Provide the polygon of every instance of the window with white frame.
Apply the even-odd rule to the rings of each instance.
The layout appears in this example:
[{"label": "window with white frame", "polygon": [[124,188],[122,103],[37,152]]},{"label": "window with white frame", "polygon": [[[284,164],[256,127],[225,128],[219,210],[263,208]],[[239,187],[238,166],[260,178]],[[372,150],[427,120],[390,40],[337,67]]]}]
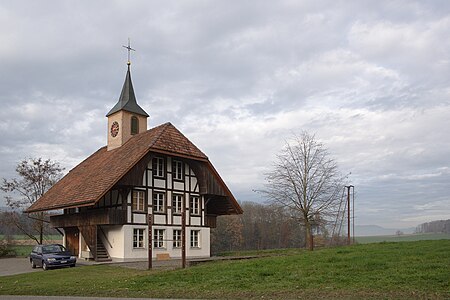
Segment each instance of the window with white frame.
[{"label": "window with white frame", "polygon": [[153,176],[158,177],[164,177],[164,158],[160,157],[155,157],[154,156],[152,165],[153,171]]},{"label": "window with white frame", "polygon": [[181,194],[173,194],[172,197],[172,212],[175,214],[181,214],[182,210],[183,200],[183,195]]},{"label": "window with white frame", "polygon": [[200,215],[200,200],[198,196],[191,196],[190,199],[190,211],[192,215]]},{"label": "window with white frame", "polygon": [[165,211],[165,193],[161,192],[154,192],[153,195],[153,212],[156,213],[164,213]]},{"label": "window with white frame", "polygon": [[145,211],[145,205],[144,207],[145,199],[145,193],[146,192],[142,191],[133,190],[132,195],[132,210],[135,211]]},{"label": "window with white frame", "polygon": [[199,248],[200,246],[200,231],[198,230],[191,230],[190,239],[190,246],[193,248]]},{"label": "window with white frame", "polygon": [[164,248],[165,232],[165,230],[163,229],[154,229],[154,237],[153,242],[154,248]]},{"label": "window with white frame", "polygon": [[182,231],[180,230],[173,230],[173,248],[180,248],[182,245],[181,241],[182,243],[181,237]]},{"label": "window with white frame", "polygon": [[176,180],[183,180],[183,165],[182,161],[174,160],[172,162],[172,169],[173,179]]},{"label": "window with white frame", "polygon": [[134,230],[133,228],[133,248],[145,248],[144,243],[144,237],[145,229],[139,229],[135,228]]}]

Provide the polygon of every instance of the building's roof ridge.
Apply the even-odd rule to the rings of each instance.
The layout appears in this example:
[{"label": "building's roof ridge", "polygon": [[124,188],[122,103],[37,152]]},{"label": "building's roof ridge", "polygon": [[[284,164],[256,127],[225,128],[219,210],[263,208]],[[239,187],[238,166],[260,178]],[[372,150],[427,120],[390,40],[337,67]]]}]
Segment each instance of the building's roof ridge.
[{"label": "building's roof ridge", "polygon": [[164,123],[156,127],[162,127],[162,129],[160,133],[159,134],[152,143],[151,146],[154,146],[159,139],[160,139],[167,128],[167,127],[171,125],[174,126],[169,122],[165,122],[167,123]]},{"label": "building's roof ridge", "polygon": [[164,136],[163,133],[170,129],[174,130],[176,134],[181,136],[186,142],[187,140],[188,145],[194,149],[189,149],[188,153],[184,153],[193,157],[199,158],[203,160],[208,160],[208,157],[177,128],[170,122],[165,123],[160,126],[164,126],[164,128],[160,135],[156,138],[153,147],[154,150],[159,149],[165,152],[171,152],[175,154],[180,154],[180,151],[177,151],[178,147],[177,146],[179,145],[171,145],[174,147],[161,147],[161,144],[157,143],[160,142],[164,145],[168,145],[167,141],[162,140]]}]

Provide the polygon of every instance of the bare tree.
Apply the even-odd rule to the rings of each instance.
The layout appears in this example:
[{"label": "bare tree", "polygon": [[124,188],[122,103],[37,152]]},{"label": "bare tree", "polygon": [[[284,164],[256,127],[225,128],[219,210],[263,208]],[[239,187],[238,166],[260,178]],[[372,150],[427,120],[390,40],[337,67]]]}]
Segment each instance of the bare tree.
[{"label": "bare tree", "polygon": [[326,148],[311,135],[305,131],[299,136],[294,136],[293,140],[287,143],[276,159],[271,170],[266,174],[266,183],[263,190],[258,191],[270,202],[279,204],[290,210],[292,217],[299,221],[305,228],[305,238],[309,249],[314,250],[313,230],[317,228],[334,217],[343,186],[344,178],[338,170],[337,163],[330,156]]},{"label": "bare tree", "polygon": [[7,206],[11,208],[11,211],[7,212],[8,221],[12,223],[24,234],[38,243],[42,244],[46,220],[46,214],[42,212],[34,213],[29,215],[33,222],[24,222],[20,215],[22,211],[31,205],[41,197],[57,181],[61,178],[63,169],[59,164],[48,159],[44,160],[41,158],[25,159],[18,163],[16,170],[18,177],[11,180],[3,179],[0,189],[8,194],[5,197]]}]

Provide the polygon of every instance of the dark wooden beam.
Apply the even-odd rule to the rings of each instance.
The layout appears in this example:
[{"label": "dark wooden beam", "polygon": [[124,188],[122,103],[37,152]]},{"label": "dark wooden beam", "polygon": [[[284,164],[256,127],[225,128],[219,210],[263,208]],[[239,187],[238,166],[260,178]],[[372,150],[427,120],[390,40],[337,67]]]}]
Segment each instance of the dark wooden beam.
[{"label": "dark wooden beam", "polygon": [[151,153],[149,153],[143,157],[131,170],[118,181],[116,185],[119,186],[123,185],[124,186],[141,186],[142,184],[143,177],[144,173],[147,168],[148,164],[151,162],[154,155]]},{"label": "dark wooden beam", "polygon": [[94,225],[118,225],[125,224],[127,220],[126,210],[116,209],[97,209],[73,214],[65,214],[53,216],[50,217],[50,222],[52,226],[56,228],[73,227],[87,226]]}]

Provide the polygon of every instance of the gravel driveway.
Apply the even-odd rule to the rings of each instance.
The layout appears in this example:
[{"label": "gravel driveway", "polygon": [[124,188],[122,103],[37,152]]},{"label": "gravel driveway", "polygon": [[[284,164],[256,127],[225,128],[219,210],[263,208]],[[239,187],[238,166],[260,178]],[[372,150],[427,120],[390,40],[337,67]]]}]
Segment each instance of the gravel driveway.
[{"label": "gravel driveway", "polygon": [[34,272],[38,271],[42,271],[42,269],[40,268],[32,269],[28,258],[20,257],[22,258],[1,258],[0,261],[0,276],[14,275],[17,274]]}]

